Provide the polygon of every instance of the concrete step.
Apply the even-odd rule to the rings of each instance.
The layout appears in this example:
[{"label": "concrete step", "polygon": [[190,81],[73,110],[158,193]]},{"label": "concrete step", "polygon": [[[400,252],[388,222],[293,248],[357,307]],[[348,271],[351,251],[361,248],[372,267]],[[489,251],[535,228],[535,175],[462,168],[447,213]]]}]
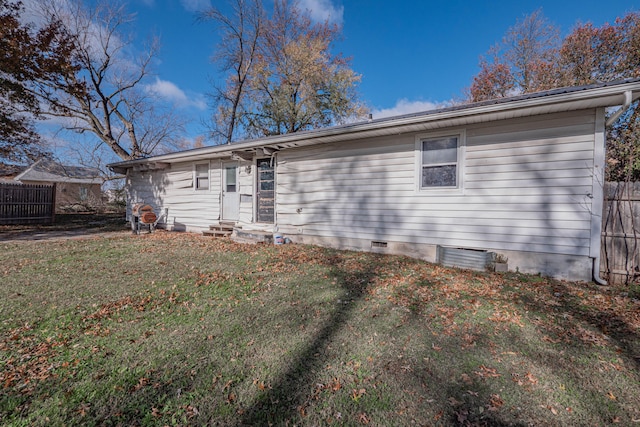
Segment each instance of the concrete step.
[{"label": "concrete step", "polygon": [[273,244],[273,232],[266,232],[255,230],[244,230],[237,228],[235,228],[232,238],[237,241],[242,242],[249,241],[259,243]]},{"label": "concrete step", "polygon": [[219,230],[209,229],[211,230],[206,230],[202,231],[203,236],[223,237],[227,237],[231,236],[232,232],[232,230]]},{"label": "concrete step", "polygon": [[254,245],[258,245],[256,244],[260,243],[254,240],[246,239],[233,236],[230,239],[237,243]]},{"label": "concrete step", "polygon": [[234,227],[233,225],[210,225],[209,228],[211,230],[224,230],[233,231]]},{"label": "concrete step", "polygon": [[203,236],[224,237],[228,237],[232,234],[234,229],[236,226],[235,222],[229,221],[220,221],[219,223],[214,225],[210,225],[208,230],[203,231]]}]

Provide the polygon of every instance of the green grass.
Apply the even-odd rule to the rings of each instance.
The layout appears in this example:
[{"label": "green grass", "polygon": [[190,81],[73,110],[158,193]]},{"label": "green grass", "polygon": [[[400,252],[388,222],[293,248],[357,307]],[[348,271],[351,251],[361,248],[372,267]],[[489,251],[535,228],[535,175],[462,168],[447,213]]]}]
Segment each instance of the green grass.
[{"label": "green grass", "polygon": [[0,243],[0,424],[17,426],[50,425],[537,425],[640,425],[640,303],[628,289],[602,289],[594,285],[554,281],[534,276],[470,272],[440,267],[409,258],[340,251],[300,245],[248,246],[186,234],[159,232],[150,235],[97,237],[80,240]]}]

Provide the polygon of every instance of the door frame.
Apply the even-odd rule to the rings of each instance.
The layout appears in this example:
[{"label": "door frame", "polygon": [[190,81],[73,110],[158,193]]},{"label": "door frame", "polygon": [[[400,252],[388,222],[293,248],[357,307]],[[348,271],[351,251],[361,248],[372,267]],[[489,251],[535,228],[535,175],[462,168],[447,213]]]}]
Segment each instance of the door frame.
[{"label": "door frame", "polygon": [[[239,178],[239,162],[231,160],[232,161],[221,161],[221,205],[220,216],[221,220],[235,221],[239,221],[240,203]],[[235,204],[237,208],[229,216],[229,212],[225,212],[229,207],[225,208],[225,198],[227,198],[227,205],[229,202],[227,195],[227,167],[232,165],[235,169],[235,174],[236,184],[235,192],[237,200]]]},{"label": "door frame", "polygon": [[[274,155],[273,157],[267,157],[255,158],[255,170],[256,172],[254,180],[255,195],[255,222],[263,224],[276,224],[276,211],[275,207],[276,203],[276,190],[277,186],[276,179],[276,173],[277,159]],[[260,204],[260,171],[258,163],[262,161],[267,161],[272,164],[273,176],[273,220],[268,222],[260,221],[259,214]]]}]

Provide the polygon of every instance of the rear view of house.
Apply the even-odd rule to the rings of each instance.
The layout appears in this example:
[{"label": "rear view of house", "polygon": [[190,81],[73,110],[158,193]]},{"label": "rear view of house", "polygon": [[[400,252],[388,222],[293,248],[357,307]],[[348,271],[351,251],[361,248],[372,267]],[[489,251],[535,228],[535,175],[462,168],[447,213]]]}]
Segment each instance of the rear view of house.
[{"label": "rear view of house", "polygon": [[248,229],[278,232],[296,242],[408,255],[431,261],[478,267],[497,259],[508,261],[508,269],[587,281],[598,276],[605,154],[606,107],[625,108],[640,95],[640,79],[615,83],[569,88],[403,116],[181,152],[110,165],[114,171],[127,174],[128,205],[143,202],[164,213],[167,229],[198,231],[224,220]]}]

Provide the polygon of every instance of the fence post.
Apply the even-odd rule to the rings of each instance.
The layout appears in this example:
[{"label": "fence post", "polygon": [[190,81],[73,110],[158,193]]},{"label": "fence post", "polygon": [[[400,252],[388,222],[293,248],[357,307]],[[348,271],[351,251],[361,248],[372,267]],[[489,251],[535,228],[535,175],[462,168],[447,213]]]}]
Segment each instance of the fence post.
[{"label": "fence post", "polygon": [[53,183],[52,193],[51,202],[51,224],[55,224],[56,204],[57,188],[57,184]]}]

